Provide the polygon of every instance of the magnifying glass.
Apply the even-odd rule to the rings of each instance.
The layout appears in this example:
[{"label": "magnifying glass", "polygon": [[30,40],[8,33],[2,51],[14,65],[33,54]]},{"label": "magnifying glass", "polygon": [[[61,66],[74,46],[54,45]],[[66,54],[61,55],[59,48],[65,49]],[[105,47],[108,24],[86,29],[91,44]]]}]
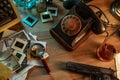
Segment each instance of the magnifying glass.
[{"label": "magnifying glass", "polygon": [[30,48],[30,55],[36,58],[40,58],[47,72],[50,73],[50,70],[45,59],[43,57],[45,50],[44,46],[43,45],[39,43],[37,43],[33,44]]},{"label": "magnifying glass", "polygon": [[30,53],[32,57],[38,58],[42,58],[44,53],[45,49],[43,45],[39,43],[37,43],[33,44],[30,48]]}]

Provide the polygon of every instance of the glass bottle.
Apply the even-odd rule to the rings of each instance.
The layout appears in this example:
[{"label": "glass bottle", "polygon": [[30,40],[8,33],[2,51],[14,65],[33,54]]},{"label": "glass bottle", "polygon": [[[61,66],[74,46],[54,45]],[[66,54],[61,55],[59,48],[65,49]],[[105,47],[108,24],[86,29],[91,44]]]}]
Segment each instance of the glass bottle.
[{"label": "glass bottle", "polygon": [[37,13],[40,13],[46,11],[46,4],[45,0],[40,0],[36,1],[36,7]]}]

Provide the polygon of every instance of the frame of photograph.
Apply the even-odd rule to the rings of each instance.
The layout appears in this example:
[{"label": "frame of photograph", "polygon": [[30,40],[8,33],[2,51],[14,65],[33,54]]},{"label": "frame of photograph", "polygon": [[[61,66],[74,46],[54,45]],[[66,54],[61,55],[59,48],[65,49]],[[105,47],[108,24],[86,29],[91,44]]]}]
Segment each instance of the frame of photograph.
[{"label": "frame of photograph", "polygon": [[36,24],[35,23],[39,20],[37,18],[31,15],[27,15],[23,20],[23,22],[30,26],[30,27],[34,27],[32,26]]},{"label": "frame of photograph", "polygon": [[15,49],[13,53],[12,53],[17,59],[19,63],[19,64],[23,64],[22,63],[26,56],[25,54],[16,50]]},{"label": "frame of photograph", "polygon": [[11,47],[12,48],[18,51],[23,52],[28,42],[23,40],[19,38],[16,38]]},{"label": "frame of photograph", "polygon": [[47,7],[47,11],[51,12],[52,16],[57,16],[58,14],[58,8],[54,7]]},{"label": "frame of photograph", "polygon": [[47,12],[44,12],[40,13],[40,17],[42,22],[46,22],[54,20],[53,19],[52,14],[51,13],[46,11]]}]

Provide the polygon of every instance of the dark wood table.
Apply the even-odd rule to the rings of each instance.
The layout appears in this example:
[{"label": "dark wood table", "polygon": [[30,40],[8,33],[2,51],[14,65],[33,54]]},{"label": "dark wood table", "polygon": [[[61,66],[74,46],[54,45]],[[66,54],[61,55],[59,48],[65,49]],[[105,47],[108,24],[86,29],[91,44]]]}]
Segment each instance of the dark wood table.
[{"label": "dark wood table", "polygon": [[[19,7],[18,6],[19,13],[20,11],[20,15],[23,19],[28,13],[30,13],[39,18],[39,22],[35,24],[35,26],[31,28],[25,24],[23,22],[24,28],[27,32],[30,32],[37,35],[39,40],[48,42],[47,43],[47,46],[46,51],[48,52],[49,56],[50,57],[46,60],[51,71],[51,75],[48,75],[45,70],[44,68],[36,67],[32,68],[29,72],[28,77],[27,75],[27,80],[75,80],[76,78],[76,80],[81,77],[81,75],[76,73],[69,72],[63,69],[64,65],[62,64],[68,61],[72,61],[76,62],[81,63],[103,67],[115,69],[115,66],[114,59],[110,61],[106,62],[100,61],[96,55],[96,51],[99,46],[100,46],[103,41],[105,37],[105,33],[99,35],[93,34],[90,35],[89,38],[76,49],[72,51],[68,51],[66,50],[50,35],[49,30],[51,27],[53,25],[61,18],[65,15],[64,14],[69,10],[64,9],[62,5],[62,2],[58,0],[53,0],[53,2],[52,6],[54,6],[58,7],[58,16],[56,17],[54,17],[54,19],[52,22],[42,23],[34,8],[29,10]],[[110,6],[113,0],[94,0],[87,4],[89,4],[94,5],[102,9],[103,11],[106,15],[110,21],[111,24],[118,23],[120,22],[114,18],[109,11],[110,11]],[[54,79],[51,78],[51,76],[54,78]]]}]

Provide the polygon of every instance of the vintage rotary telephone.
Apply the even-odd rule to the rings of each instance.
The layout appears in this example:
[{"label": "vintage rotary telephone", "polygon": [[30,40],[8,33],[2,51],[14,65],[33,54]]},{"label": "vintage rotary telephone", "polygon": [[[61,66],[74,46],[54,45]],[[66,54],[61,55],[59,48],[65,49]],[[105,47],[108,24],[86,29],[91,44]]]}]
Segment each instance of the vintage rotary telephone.
[{"label": "vintage rotary telephone", "polygon": [[[77,0],[73,0],[71,1],[75,1],[77,2],[73,2],[75,3],[69,6],[66,7],[70,9],[68,13],[50,29],[50,32],[53,37],[62,45],[68,50],[73,50],[79,46],[77,45],[79,45],[88,38],[91,31],[95,33],[96,34],[100,34],[104,32],[106,31],[104,30],[106,30],[104,25],[102,21],[101,21],[99,17],[100,15],[100,13],[97,13],[97,14],[93,12],[91,8],[89,8],[86,4],[81,1]],[[63,5],[66,9],[65,4],[64,0],[63,1]],[[71,6],[71,8],[69,7]]]}]

